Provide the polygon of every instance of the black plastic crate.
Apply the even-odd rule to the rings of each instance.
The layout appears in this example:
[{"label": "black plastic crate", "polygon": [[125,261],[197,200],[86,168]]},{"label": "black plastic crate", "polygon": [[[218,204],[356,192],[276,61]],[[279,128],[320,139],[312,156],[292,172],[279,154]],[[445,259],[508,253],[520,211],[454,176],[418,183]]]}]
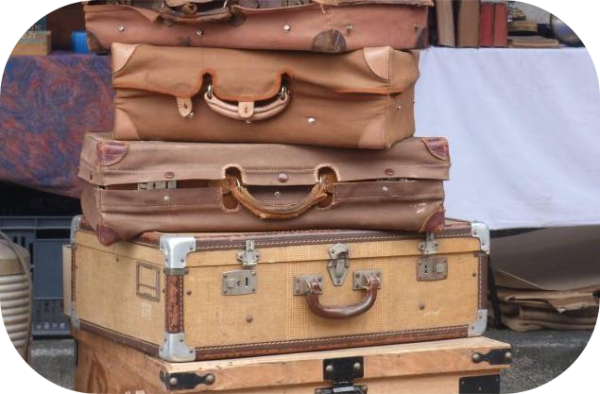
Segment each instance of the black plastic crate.
[{"label": "black plastic crate", "polygon": [[0,229],[8,235],[12,241],[26,248],[31,254],[33,280],[34,284],[33,289],[34,304],[33,313],[33,336],[38,337],[57,337],[70,335],[68,321],[63,312],[62,246],[69,243],[70,233],[71,217],[16,217],[0,217]]}]

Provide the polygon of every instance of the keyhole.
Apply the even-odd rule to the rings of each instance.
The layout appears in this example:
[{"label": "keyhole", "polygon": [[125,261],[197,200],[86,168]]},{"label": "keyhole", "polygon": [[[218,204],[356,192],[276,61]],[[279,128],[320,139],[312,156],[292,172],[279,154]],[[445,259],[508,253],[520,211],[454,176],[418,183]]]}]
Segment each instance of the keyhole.
[{"label": "keyhole", "polygon": [[250,286],[249,285],[249,278],[245,278],[246,287]]}]

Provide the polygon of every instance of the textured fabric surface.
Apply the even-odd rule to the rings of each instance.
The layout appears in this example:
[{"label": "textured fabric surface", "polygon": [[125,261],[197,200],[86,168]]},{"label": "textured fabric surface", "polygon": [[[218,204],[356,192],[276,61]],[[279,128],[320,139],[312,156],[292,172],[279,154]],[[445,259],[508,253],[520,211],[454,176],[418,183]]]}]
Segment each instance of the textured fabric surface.
[{"label": "textured fabric surface", "polygon": [[416,135],[445,135],[452,145],[453,155],[452,181],[447,184],[447,216],[486,222],[493,229],[600,224],[600,192],[597,138],[600,127],[600,97],[597,75],[587,49],[581,48],[550,50],[524,49],[452,49],[432,48],[422,53],[420,65],[421,76],[416,93]]},{"label": "textured fabric surface", "polygon": [[82,187],[76,173],[83,137],[86,132],[110,130],[113,126],[112,91],[110,87],[110,75],[109,58],[92,55],[74,55],[61,54],[44,57],[14,57],[10,59],[4,72],[0,95],[0,181],[6,181],[49,192],[78,198]]}]

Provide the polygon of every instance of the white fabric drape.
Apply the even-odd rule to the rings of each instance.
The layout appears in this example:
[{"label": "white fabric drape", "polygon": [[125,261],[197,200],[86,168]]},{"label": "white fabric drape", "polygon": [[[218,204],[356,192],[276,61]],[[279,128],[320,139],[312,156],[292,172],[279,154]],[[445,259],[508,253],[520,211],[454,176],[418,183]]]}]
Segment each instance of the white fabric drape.
[{"label": "white fabric drape", "polygon": [[585,48],[570,48],[550,50],[526,49],[461,49],[431,48],[421,53],[421,78],[417,84],[416,101],[417,136],[446,136],[449,140],[453,164],[450,181],[446,183],[448,216],[485,222],[493,229],[600,224],[600,92],[596,72],[590,56]]}]

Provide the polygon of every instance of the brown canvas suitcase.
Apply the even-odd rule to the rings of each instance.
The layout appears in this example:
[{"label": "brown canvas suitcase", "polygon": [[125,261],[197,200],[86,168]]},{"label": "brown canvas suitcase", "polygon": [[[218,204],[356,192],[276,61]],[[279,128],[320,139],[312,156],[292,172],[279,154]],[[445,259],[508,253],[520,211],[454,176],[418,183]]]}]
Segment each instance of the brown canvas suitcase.
[{"label": "brown canvas suitcase", "polygon": [[436,236],[413,233],[393,233],[346,230],[232,234],[181,234],[148,233],[131,242],[122,242],[109,247],[102,246],[93,232],[85,226],[74,235],[71,316],[73,327],[98,334],[171,362],[182,362],[403,343],[480,336],[486,328],[487,264],[489,233],[484,225],[451,220],[445,232]]},{"label": "brown canvas suitcase", "polygon": [[115,137],[121,140],[160,140],[165,141],[283,143],[369,149],[384,149],[414,133],[414,86],[419,76],[417,54],[397,51],[388,47],[368,48],[340,55],[332,55],[296,52],[250,51],[214,48],[186,48],[115,44],[113,52],[113,86],[116,90]]},{"label": "brown canvas suitcase", "polygon": [[137,394],[164,394],[213,392],[217,393],[276,394],[329,394],[336,393],[359,394],[498,394],[500,390],[500,373],[510,367],[512,356],[510,345],[484,337],[421,343],[305,353],[240,359],[174,364],[147,356],[135,350],[90,333],[74,330],[73,334],[78,344],[78,363],[75,375],[75,391],[85,393]]},{"label": "brown canvas suitcase", "polygon": [[341,53],[369,47],[389,46],[398,49],[412,49],[423,48],[428,45],[428,8],[434,3],[429,0],[384,0],[380,1],[300,0],[285,1],[279,0],[247,0],[231,1],[224,7],[224,1],[208,2],[175,1],[181,7],[169,7],[168,2],[158,1],[134,1],[129,4],[111,4],[116,2],[92,2],[84,7],[90,47],[93,51],[107,51],[115,42],[133,44],[141,43],[165,46],[217,47],[243,49],[299,50],[332,53]]},{"label": "brown canvas suitcase", "polygon": [[215,144],[160,142],[126,142],[112,140],[101,134],[88,134],[82,152],[79,176],[88,183],[81,196],[83,211],[104,245],[128,239],[146,231],[181,232],[228,232],[352,228],[440,232],[444,224],[444,196],[443,181],[448,179],[450,162],[447,141],[442,138],[412,138],[397,144],[388,151],[365,151],[267,144]]}]

